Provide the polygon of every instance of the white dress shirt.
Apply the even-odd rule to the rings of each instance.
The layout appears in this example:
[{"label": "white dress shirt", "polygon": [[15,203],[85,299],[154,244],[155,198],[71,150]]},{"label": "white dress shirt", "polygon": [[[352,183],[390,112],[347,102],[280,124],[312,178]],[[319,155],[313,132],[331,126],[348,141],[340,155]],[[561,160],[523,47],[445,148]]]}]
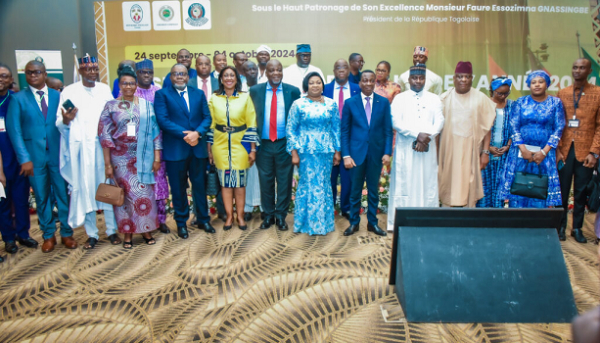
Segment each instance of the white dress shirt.
[{"label": "white dress shirt", "polygon": [[[367,99],[366,101],[367,96],[363,93],[361,91],[361,96],[363,104],[364,108],[365,106],[365,112],[366,110]],[[370,99],[371,113],[372,113],[373,106],[373,102],[374,94],[376,93],[372,93],[369,97]]]},{"label": "white dress shirt", "polygon": [[181,98],[181,92],[185,92],[183,96],[186,101],[187,106],[188,110],[189,113],[190,109],[189,96],[188,90],[186,85],[186,88],[182,91],[177,90],[178,93]]},{"label": "white dress shirt", "polygon": [[[206,86],[207,91],[206,98],[209,99],[213,91],[212,88],[211,78],[210,75],[206,78]],[[197,76],[197,87],[198,89],[203,90],[203,79],[199,76]]]},{"label": "white dress shirt", "polygon": [[34,95],[36,101],[41,111],[42,109],[41,102],[42,96],[41,96],[36,92],[41,91],[43,92],[43,96],[46,100],[46,104],[48,107],[48,88],[45,84],[44,87],[41,89],[37,89],[29,85],[30,90],[31,90]]},{"label": "white dress shirt", "polygon": [[344,88],[342,89],[343,97],[344,101],[351,97],[349,82],[348,80],[344,86],[340,86],[336,81],[334,84],[334,90],[333,99],[337,104],[339,97],[339,95],[340,87]]}]

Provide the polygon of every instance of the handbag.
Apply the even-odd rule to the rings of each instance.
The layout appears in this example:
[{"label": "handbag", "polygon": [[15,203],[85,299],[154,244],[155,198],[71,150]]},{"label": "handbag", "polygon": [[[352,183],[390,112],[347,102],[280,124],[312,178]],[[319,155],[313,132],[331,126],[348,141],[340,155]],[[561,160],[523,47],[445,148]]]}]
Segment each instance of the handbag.
[{"label": "handbag", "polygon": [[528,173],[520,171],[521,172],[516,172],[514,178],[510,191],[511,194],[516,195],[543,200],[547,199],[548,191],[548,176],[546,175]]},{"label": "handbag", "polygon": [[[99,184],[96,194],[95,199],[97,201],[119,207],[123,205],[125,196],[123,189],[118,186],[115,180],[111,179],[106,179],[104,183]],[[116,185],[112,185],[108,182],[112,180]]]},{"label": "handbag", "polygon": [[600,176],[597,168],[587,186],[587,192],[588,196],[587,203],[588,210],[591,212],[598,212],[600,209]]},{"label": "handbag", "polygon": [[210,165],[209,169],[206,176],[206,194],[208,195],[215,196],[218,194],[220,187],[217,171],[215,165]]}]

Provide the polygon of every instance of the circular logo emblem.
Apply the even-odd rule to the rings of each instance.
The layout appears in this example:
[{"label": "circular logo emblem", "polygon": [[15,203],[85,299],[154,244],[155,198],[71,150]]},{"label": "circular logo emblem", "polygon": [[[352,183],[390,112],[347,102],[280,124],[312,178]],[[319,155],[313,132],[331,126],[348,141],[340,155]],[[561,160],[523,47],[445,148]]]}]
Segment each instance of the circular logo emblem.
[{"label": "circular logo emblem", "polygon": [[42,57],[41,56],[37,56],[33,59],[36,61],[42,63],[44,63],[44,61]]},{"label": "circular logo emblem", "polygon": [[189,17],[195,20],[198,20],[205,16],[205,12],[204,8],[201,4],[197,3],[193,3],[189,8],[188,11]]},{"label": "circular logo emblem", "polygon": [[135,4],[131,7],[130,12],[130,16],[133,22],[137,24],[138,24],[142,21],[143,17],[143,11],[140,5]]},{"label": "circular logo emblem", "polygon": [[173,19],[174,15],[174,11],[172,7],[167,5],[160,7],[159,14],[160,18],[164,20],[165,21],[169,21]]},{"label": "circular logo emblem", "polygon": [[186,22],[190,25],[194,26],[199,27],[207,23],[209,19],[205,17],[206,12],[204,6],[199,3],[193,3],[188,9],[188,18],[186,18]]}]

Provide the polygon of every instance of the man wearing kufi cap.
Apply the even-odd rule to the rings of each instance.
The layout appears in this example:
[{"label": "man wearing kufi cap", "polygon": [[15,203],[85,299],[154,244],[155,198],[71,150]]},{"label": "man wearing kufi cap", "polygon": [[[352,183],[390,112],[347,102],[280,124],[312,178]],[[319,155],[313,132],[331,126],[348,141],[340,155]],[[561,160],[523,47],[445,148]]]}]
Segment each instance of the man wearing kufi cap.
[{"label": "man wearing kufi cap", "polygon": [[266,69],[268,61],[269,62],[271,54],[272,49],[265,45],[261,45],[257,50],[257,55],[256,57],[259,70],[258,77],[258,83],[264,83],[268,81],[266,74]]},{"label": "man wearing kufi cap", "polygon": [[472,88],[473,76],[472,63],[460,61],[456,66],[454,78],[454,87],[442,94],[441,98],[444,110],[445,121],[440,143],[438,180],[440,200],[444,206],[457,207],[475,207],[477,201],[484,197],[481,171],[489,161],[490,130],[495,118],[495,103],[485,94]]},{"label": "man wearing kufi cap", "polygon": [[[443,92],[443,82],[442,78],[428,68],[426,70],[426,82],[423,90],[439,95]],[[427,64],[429,51],[426,47],[420,46],[415,46],[413,53],[413,65],[422,64]],[[400,84],[403,92],[410,89],[410,81],[409,83],[410,69],[400,76]]]},{"label": "man wearing kufi cap", "polygon": [[426,83],[426,64],[417,64],[409,69],[409,77],[410,89],[399,94],[395,97],[391,105],[392,121],[393,127],[396,131],[395,153],[391,169],[388,208],[388,230],[393,230],[395,209],[399,207],[439,207],[438,184],[438,166],[435,139],[441,131],[444,125],[444,118],[441,100],[439,96],[423,89]]},{"label": "man wearing kufi cap", "polygon": [[[283,70],[283,82],[294,86],[302,90],[302,83],[306,75],[312,72],[318,72],[323,79],[325,79],[321,70],[317,67],[310,64],[312,55],[310,44],[297,44],[296,55],[297,63],[289,66]],[[302,92],[303,96],[306,93]]]},{"label": "man wearing kufi cap", "polygon": [[[99,119],[107,101],[114,99],[109,86],[97,81],[99,74],[99,68],[97,58],[87,55],[79,60],[79,72],[82,80],[64,88],[60,98],[60,105],[57,114],[56,125],[61,134],[60,151],[60,172],[69,185],[71,193],[68,222],[71,227],[79,227],[83,225],[89,238],[99,239],[98,228],[96,222],[96,211],[102,209],[104,213],[107,234],[113,243],[118,242],[117,228],[112,205],[95,201],[95,195],[99,184],[105,182],[105,167],[103,151],[98,138],[98,129]],[[67,99],[76,107],[67,111],[61,106]],[[94,244],[88,244],[83,248],[88,248]]]}]

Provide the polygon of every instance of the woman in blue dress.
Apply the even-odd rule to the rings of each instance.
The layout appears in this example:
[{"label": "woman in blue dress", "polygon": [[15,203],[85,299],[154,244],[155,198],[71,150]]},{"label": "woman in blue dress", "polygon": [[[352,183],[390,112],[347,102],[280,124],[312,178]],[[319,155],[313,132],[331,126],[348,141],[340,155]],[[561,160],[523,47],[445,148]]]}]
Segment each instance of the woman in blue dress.
[{"label": "woman in blue dress", "polygon": [[[519,98],[513,105],[510,123],[513,143],[509,151],[508,156],[501,175],[499,199],[509,199],[509,207],[524,208],[544,208],[562,205],[560,186],[558,175],[555,150],[561,137],[565,124],[564,108],[560,99],[547,94],[546,90],[550,82],[550,77],[544,70],[531,72],[526,81],[531,90],[531,95]],[[520,171],[548,176],[548,195],[546,199],[535,199],[511,194],[510,190],[514,179],[515,173]]]},{"label": "woman in blue dress", "polygon": [[500,208],[504,207],[504,201],[498,197],[499,176],[503,166],[505,164],[511,144],[509,119],[511,118],[511,108],[514,101],[506,99],[510,94],[512,82],[509,78],[503,76],[492,79],[490,90],[490,97],[496,104],[496,117],[491,130],[491,140],[489,149],[490,159],[486,167],[481,171],[484,191],[484,197],[477,202],[477,207],[492,208]]},{"label": "woman in blue dress", "polygon": [[292,156],[292,163],[297,166],[300,178],[296,194],[294,220],[294,232],[312,235],[325,235],[334,230],[334,208],[330,178],[333,165],[339,165],[341,160],[340,145],[340,120],[338,108],[336,102],[322,95],[324,81],[318,73],[314,72],[307,75],[303,82],[303,89],[307,96],[297,100],[292,104],[286,128],[287,142],[287,150]]}]

